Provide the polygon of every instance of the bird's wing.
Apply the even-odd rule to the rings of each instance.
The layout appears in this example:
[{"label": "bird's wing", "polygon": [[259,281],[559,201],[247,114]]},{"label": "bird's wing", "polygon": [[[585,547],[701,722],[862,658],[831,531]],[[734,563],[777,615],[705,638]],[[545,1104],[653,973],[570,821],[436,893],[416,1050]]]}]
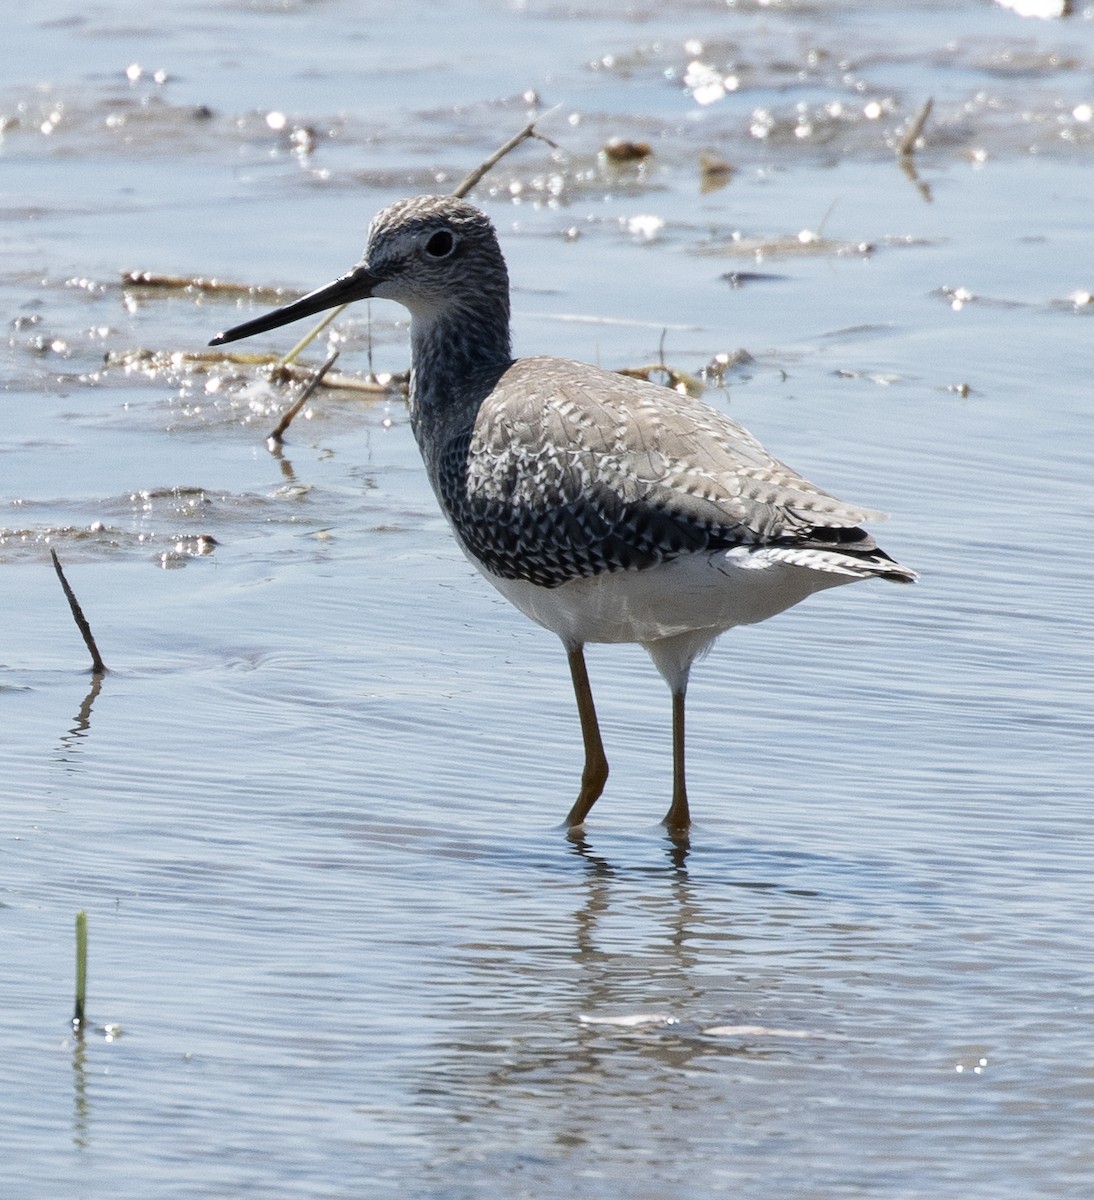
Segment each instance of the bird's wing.
[{"label": "bird's wing", "polygon": [[496,573],[553,586],[578,576],[642,567],[703,548],[809,538],[822,530],[850,530],[881,514],[842,502],[775,459],[739,424],[708,406],[653,384],[560,359],[518,359],[482,405],[472,435],[449,448],[442,476],[446,506],[467,546]]}]

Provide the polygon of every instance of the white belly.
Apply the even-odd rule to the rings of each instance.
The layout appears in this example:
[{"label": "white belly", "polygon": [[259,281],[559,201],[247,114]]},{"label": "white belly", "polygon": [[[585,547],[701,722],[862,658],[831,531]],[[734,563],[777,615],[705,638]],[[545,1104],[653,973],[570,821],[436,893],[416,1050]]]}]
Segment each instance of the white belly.
[{"label": "white belly", "polygon": [[701,648],[730,627],[762,621],[794,605],[816,591],[853,580],[856,576],[784,562],[777,551],[762,547],[743,547],[689,555],[640,571],[613,573],[573,580],[552,590],[523,581],[503,579],[484,572],[492,584],[528,617],[560,636],[570,649],[589,642],[636,642],[650,648],[657,642],[686,637]]}]

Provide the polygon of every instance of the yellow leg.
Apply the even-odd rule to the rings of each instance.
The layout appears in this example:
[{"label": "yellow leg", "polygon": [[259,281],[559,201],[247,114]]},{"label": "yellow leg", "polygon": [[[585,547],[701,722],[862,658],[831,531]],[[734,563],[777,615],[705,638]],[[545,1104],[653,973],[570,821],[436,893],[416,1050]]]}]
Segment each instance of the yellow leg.
[{"label": "yellow leg", "polygon": [[603,791],[609,772],[609,768],[602,742],[582,647],[567,653],[575,694],[585,750],[585,761],[579,795],[566,819],[566,825],[571,829],[581,826],[590,810]]},{"label": "yellow leg", "polygon": [[663,822],[672,837],[685,837],[691,823],[689,808],[686,792],[685,767],[685,690],[673,693],[672,701],[673,723],[673,793],[671,805]]}]

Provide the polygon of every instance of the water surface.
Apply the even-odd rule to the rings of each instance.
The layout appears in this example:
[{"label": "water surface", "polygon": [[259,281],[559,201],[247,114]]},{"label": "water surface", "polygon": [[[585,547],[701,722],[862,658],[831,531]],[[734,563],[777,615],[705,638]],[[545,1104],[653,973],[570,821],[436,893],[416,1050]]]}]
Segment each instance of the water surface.
[{"label": "water surface", "polygon": [[[0,95],[0,290],[9,316],[0,395],[0,789],[4,804],[0,1081],[6,1191],[14,1197],[707,1197],[1087,1197],[1094,1186],[1089,907],[1092,680],[1090,319],[1094,25],[1086,8],[1063,22],[1029,22],[989,3],[690,5],[663,8],[332,3],[83,5],[54,0],[10,15]],[[706,394],[824,487],[894,513],[880,540],[923,575],[918,588],[840,588],[762,627],[729,634],[693,677],[689,754],[695,833],[683,856],[658,826],[671,790],[668,695],[637,648],[593,648],[589,657],[613,775],[580,843],[558,831],[578,783],[580,744],[562,649],[494,596],[457,552],[428,490],[401,399],[326,391],[294,425],[280,457],[263,440],[292,393],[267,386],[259,368],[134,359],[130,351],[184,352],[255,308],[233,295],[124,286],[132,268],[291,289],[321,284],[356,260],[371,213],[402,194],[449,187],[538,111],[557,104],[547,136],[506,159],[473,194],[498,223],[514,282],[515,345],[623,367],[665,360],[695,374],[719,354],[752,356]],[[343,370],[406,367],[405,317],[379,302],[338,322]],[[91,920],[90,1033],[70,1036],[73,917],[83,907]],[[112,671],[96,684],[48,560],[60,553]],[[646,162],[617,168],[597,153],[611,136],[650,143]],[[928,96],[935,102],[909,173],[895,150]],[[727,179],[703,176],[703,152],[733,166]],[[257,346],[282,353],[294,338],[285,330]]]}]

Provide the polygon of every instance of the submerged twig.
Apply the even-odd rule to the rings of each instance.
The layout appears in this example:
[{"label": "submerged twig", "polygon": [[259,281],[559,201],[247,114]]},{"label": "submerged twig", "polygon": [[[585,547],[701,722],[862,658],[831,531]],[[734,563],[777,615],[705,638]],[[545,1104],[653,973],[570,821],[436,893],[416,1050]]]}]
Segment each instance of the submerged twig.
[{"label": "submerged twig", "polygon": [[283,440],[283,436],[289,425],[318,387],[322,380],[339,356],[339,352],[335,350],[307,382],[303,388],[300,395],[283,415],[275,428],[268,437],[267,444],[280,445]]},{"label": "submerged twig", "polygon": [[83,909],[76,913],[76,971],[75,1004],[72,1025],[77,1036],[82,1036],[85,1022],[87,967],[87,915]]},{"label": "submerged twig", "polygon": [[925,201],[929,203],[932,201],[931,190],[928,184],[920,179],[915,166],[914,157],[918,141],[922,133],[933,107],[933,97],[926,100],[902,138],[897,148],[898,163],[905,176],[913,183]]},{"label": "submerged twig", "polygon": [[100,655],[89,625],[78,601],[66,578],[55,549],[51,548],[50,552],[54,568],[69,604],[73,617],[91,655],[93,673],[98,674],[106,673],[107,669]]},{"label": "submerged twig", "polygon": [[899,143],[898,150],[898,157],[902,159],[910,159],[914,154],[917,147],[916,144],[922,133],[933,107],[933,97],[928,97]]}]

